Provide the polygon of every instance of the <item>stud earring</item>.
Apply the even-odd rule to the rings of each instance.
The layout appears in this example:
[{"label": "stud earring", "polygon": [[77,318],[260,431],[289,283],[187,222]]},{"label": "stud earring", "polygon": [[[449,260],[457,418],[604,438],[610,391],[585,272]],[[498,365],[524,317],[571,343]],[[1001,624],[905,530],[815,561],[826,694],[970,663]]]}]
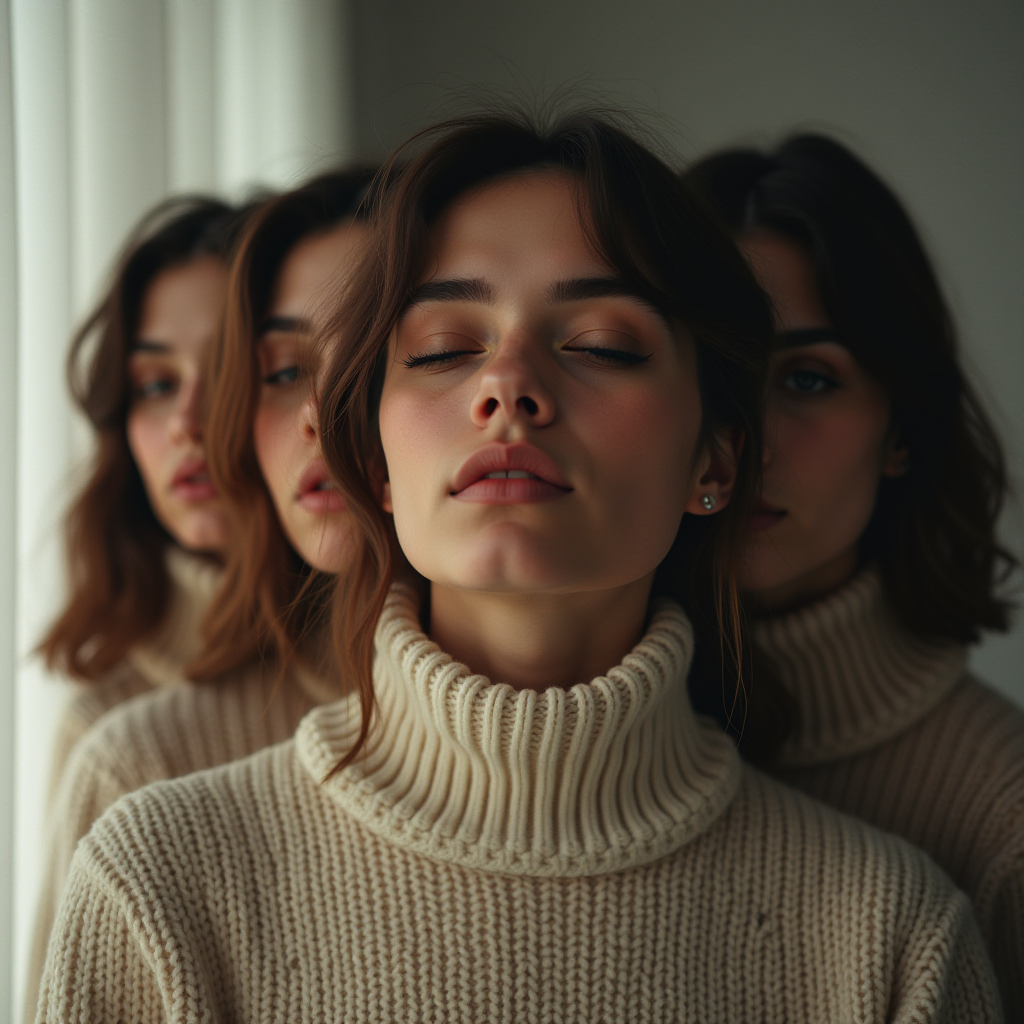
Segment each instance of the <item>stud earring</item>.
[{"label": "stud earring", "polygon": [[701,502],[704,508],[709,511],[715,508],[717,504],[717,500],[712,494],[706,494],[701,497]]}]

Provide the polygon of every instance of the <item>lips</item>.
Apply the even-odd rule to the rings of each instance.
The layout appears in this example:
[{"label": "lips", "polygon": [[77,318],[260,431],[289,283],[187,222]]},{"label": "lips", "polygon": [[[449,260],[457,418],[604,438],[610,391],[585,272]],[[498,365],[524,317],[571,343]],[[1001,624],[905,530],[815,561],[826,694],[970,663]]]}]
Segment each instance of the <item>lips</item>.
[{"label": "lips", "polygon": [[204,458],[199,457],[186,460],[180,465],[171,482],[171,490],[179,499],[188,503],[200,503],[218,498],[217,492],[210,478],[208,464]]},{"label": "lips", "polygon": [[770,529],[781,521],[787,514],[786,510],[775,507],[766,502],[760,502],[754,510],[748,522],[748,529],[755,533]]},{"label": "lips", "polygon": [[555,500],[570,493],[573,489],[554,460],[538,448],[524,441],[510,444],[494,443],[483,446],[471,455],[457,471],[449,493],[455,500],[486,504],[526,504]]},{"label": "lips", "polygon": [[336,489],[331,481],[324,462],[318,458],[306,468],[300,479],[295,497],[299,504],[308,511],[315,514],[343,511],[347,506],[343,495]]}]

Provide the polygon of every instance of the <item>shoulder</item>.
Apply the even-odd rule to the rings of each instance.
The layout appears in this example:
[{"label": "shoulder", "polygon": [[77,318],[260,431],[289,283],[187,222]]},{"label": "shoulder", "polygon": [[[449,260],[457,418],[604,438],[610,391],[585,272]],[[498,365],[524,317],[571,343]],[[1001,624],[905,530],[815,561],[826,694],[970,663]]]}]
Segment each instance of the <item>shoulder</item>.
[{"label": "shoulder", "polygon": [[56,727],[51,768],[49,796],[52,802],[64,776],[70,755],[90,729],[114,708],[136,696],[152,691],[149,682],[129,664],[125,663],[107,677],[94,683],[76,683],[60,714]]},{"label": "shoulder", "polygon": [[768,901],[775,901],[781,914],[813,913],[852,933],[883,923],[894,933],[926,919],[936,928],[944,919],[957,920],[970,917],[970,903],[927,855],[904,840],[832,808],[753,769],[747,768],[737,796],[723,823],[734,835],[734,841],[745,847],[749,864],[762,864],[760,880]]},{"label": "shoulder", "polygon": [[[233,763],[149,785],[125,795],[105,812],[79,846],[75,866],[101,883],[108,893],[175,892],[176,900],[195,909],[219,907],[230,892],[242,903],[276,879],[276,866],[288,859],[289,830],[295,811],[320,797],[316,786],[298,763],[290,740]],[[129,915],[140,919],[161,911],[159,901],[128,906]]]},{"label": "shoulder", "polygon": [[[722,823],[731,836],[733,870],[728,881],[732,898],[756,906],[765,936],[789,937],[779,947],[805,959],[804,969],[813,974],[824,969],[836,987],[892,994],[893,1003],[931,1005],[924,1019],[939,1019],[939,1006],[988,1006],[988,1020],[998,1017],[995,984],[970,902],[927,855],[907,842],[833,809],[753,769],[746,769],[737,797]],[[877,1019],[888,1018],[885,1004],[877,1005]],[[723,862],[729,855],[724,848],[716,854]]]},{"label": "shoulder", "polygon": [[909,769],[916,763],[929,763],[939,775],[933,782],[944,793],[945,812],[974,831],[985,831],[987,848],[1017,845],[1024,853],[1024,710],[971,675],[966,675],[953,691],[913,730],[900,740]]},{"label": "shoulder", "polygon": [[105,678],[94,683],[74,683],[74,689],[62,711],[59,726],[62,736],[74,732],[81,735],[113,708],[134,697],[150,692],[153,688],[149,681],[129,664],[126,663]]}]

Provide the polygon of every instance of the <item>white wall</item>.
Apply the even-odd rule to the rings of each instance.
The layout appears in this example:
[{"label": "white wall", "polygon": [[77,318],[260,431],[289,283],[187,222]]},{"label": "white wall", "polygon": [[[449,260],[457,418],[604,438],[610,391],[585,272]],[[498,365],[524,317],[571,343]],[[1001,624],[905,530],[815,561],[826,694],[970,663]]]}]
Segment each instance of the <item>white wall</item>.
[{"label": "white wall", "polygon": [[[63,590],[59,522],[88,448],[88,431],[75,419],[66,396],[64,362],[72,326],[95,302],[121,241],[143,211],[170,191],[207,190],[239,198],[257,185],[283,186],[349,155],[350,110],[347,8],[343,0],[17,0],[1,0],[2,31],[12,30],[12,48],[0,36],[0,119],[9,77],[2,58],[13,51],[13,127],[4,122],[0,143],[0,304],[5,327],[18,311],[17,347],[13,326],[0,337],[0,446],[0,488],[0,843],[11,839],[4,801],[14,797],[13,886],[5,885],[0,904],[0,1005],[19,1017],[26,951],[40,875],[43,817],[54,724],[67,684],[48,676],[30,652],[58,608]],[[5,632],[16,605],[16,640],[20,661],[13,693],[6,672]],[[14,224],[6,224],[8,197],[17,222],[17,308],[13,299]],[[17,540],[16,602],[1,588],[15,585],[6,556]],[[14,998],[5,986],[11,977],[9,901],[13,890]],[[10,880],[6,848],[0,845],[0,878]],[[12,139],[17,175],[10,183],[6,164]],[[3,714],[8,697],[15,706],[12,715]]]},{"label": "white wall", "polygon": [[[13,139],[14,118],[8,0],[0,0],[0,778],[9,784],[0,785],[0,881],[11,879],[14,854],[14,806],[12,780],[14,763],[16,637],[15,624],[16,503],[14,499],[17,461],[16,436],[17,396],[17,268],[15,174]],[[0,885],[0,1007],[11,1005],[12,979],[9,969],[12,948],[13,890],[9,884]]]},{"label": "white wall", "polygon": [[[768,143],[795,127],[824,128],[852,145],[899,190],[915,216],[938,264],[959,321],[969,361],[1004,430],[1018,486],[1024,475],[1024,9],[1019,0],[769,0],[522,0],[514,4],[459,0],[356,0],[358,144],[372,156],[427,118],[449,110],[483,83],[529,98],[566,84],[649,114],[685,159],[734,142]],[[1024,622],[1009,637],[987,639],[975,656],[976,667],[1002,689],[1024,703]],[[1005,531],[1018,553],[1024,551],[1020,518]]]}]

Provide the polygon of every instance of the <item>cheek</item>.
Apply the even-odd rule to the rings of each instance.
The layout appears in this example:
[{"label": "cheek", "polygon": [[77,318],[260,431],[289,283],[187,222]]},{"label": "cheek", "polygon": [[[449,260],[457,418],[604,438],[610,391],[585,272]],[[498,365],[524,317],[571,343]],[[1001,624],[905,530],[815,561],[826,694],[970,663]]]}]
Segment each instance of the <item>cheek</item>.
[{"label": "cheek", "polygon": [[884,438],[884,422],[877,423],[870,417],[837,414],[811,418],[781,416],[777,419],[773,448],[773,462],[768,477],[783,483],[789,494],[778,495],[778,499],[799,501],[807,511],[830,516],[864,519],[873,508],[879,480],[881,450]]},{"label": "cheek", "polygon": [[266,402],[259,405],[253,421],[253,441],[257,462],[269,491],[277,502],[289,485],[289,479],[295,469],[290,464],[292,460],[292,440],[295,434],[294,418],[286,409],[272,403]]},{"label": "cheek", "polygon": [[692,483],[689,476],[700,432],[700,406],[698,396],[686,394],[691,389],[681,386],[677,391],[641,390],[627,391],[598,406],[591,405],[579,419],[581,425],[580,434],[595,459],[617,483],[623,494],[641,506],[648,500],[656,502],[658,507],[675,510],[675,505],[685,503]]},{"label": "cheek", "polygon": [[170,447],[166,427],[166,418],[150,412],[132,411],[127,418],[127,438],[132,455],[148,488],[155,490],[161,479],[161,471],[164,467]]},{"label": "cheek", "polygon": [[419,395],[386,390],[382,396],[379,417],[379,429],[392,495],[401,504],[403,496],[416,493],[436,482],[438,465],[443,462],[450,446],[450,441],[459,424],[466,422],[467,399],[455,391],[436,396]]}]

